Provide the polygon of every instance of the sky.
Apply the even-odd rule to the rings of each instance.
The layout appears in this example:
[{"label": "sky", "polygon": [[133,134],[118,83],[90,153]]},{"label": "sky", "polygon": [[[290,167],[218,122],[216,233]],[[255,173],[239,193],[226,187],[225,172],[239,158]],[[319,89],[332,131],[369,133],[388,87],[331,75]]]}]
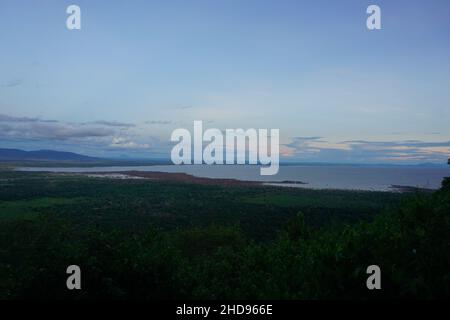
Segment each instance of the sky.
[{"label": "sky", "polygon": [[[450,2],[446,0],[347,1],[313,0],[212,0],[156,1],[44,0],[40,1],[0,0],[0,147],[30,150],[53,149],[106,157],[169,158],[172,145],[170,141],[171,132],[178,127],[193,130],[193,120],[203,120],[205,128],[275,128],[280,130],[281,159],[288,161],[364,163],[444,163],[450,154]],[[367,30],[367,6],[374,3],[381,8],[382,30]],[[81,30],[68,30],[66,7],[76,3],[81,9]]]}]

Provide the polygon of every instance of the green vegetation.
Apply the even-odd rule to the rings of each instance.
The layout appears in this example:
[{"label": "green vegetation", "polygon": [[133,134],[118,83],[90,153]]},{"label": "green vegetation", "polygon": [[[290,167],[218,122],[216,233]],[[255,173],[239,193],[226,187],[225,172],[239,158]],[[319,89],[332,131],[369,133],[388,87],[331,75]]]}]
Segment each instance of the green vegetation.
[{"label": "green vegetation", "polygon": [[83,201],[83,198],[75,198],[71,199],[65,198],[48,198],[44,197],[42,198],[30,199],[14,201],[0,201],[1,220],[10,219],[32,219],[38,216],[38,212],[45,212],[51,207],[63,205],[75,205],[78,203]]},{"label": "green vegetation", "polygon": [[[78,175],[60,175],[40,173],[5,171],[0,173],[0,178],[5,184],[0,193],[0,207],[25,208],[21,211],[14,210],[26,218],[28,211],[23,201],[34,201],[46,203],[49,198],[67,202],[46,206],[45,211],[35,207],[35,211],[63,217],[78,227],[91,227],[139,232],[152,225],[164,230],[208,226],[212,224],[224,226],[238,225],[252,239],[264,241],[274,239],[285,224],[300,211],[304,213],[307,224],[320,227],[332,223],[353,223],[358,221],[371,219],[386,206],[398,204],[405,196],[401,194],[382,192],[321,191],[291,188],[211,186],[182,183],[145,180],[121,180],[98,178],[88,178]],[[0,210],[0,220],[12,214],[4,210]]]},{"label": "green vegetation", "polygon": [[[210,186],[145,180],[118,180],[85,178],[79,176],[5,171],[0,173],[0,298],[57,298],[80,299],[105,298],[198,298],[205,299],[228,298],[278,298],[282,299],[448,297],[450,290],[450,191],[445,189],[430,195],[423,194],[409,195],[394,193],[369,192],[325,191],[263,187]],[[68,291],[65,286],[66,268],[73,263],[82,268],[82,290]],[[380,265],[382,272],[382,290],[374,292],[366,289],[366,267],[373,264]]]}]

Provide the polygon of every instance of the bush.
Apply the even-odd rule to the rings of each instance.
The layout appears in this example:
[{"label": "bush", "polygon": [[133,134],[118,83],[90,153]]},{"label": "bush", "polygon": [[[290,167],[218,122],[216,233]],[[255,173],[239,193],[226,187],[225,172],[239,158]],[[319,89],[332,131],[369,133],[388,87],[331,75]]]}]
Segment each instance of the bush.
[{"label": "bush", "polygon": [[[345,226],[314,229],[306,224],[301,212],[290,222],[276,240],[266,243],[257,243],[248,239],[237,226],[215,226],[185,229],[169,232],[151,228],[141,233],[110,231],[103,231],[90,227],[75,227],[62,218],[46,214],[33,221],[9,221],[0,223],[0,298],[45,298],[78,299],[113,298],[121,299],[136,298],[156,299],[160,298],[241,299],[330,299],[355,298],[359,299],[382,298],[449,298],[450,291],[450,191],[446,187],[430,196],[419,196],[396,209],[385,212],[372,221]],[[68,291],[65,286],[66,266],[77,263],[82,269],[82,290]],[[382,274],[382,290],[373,292],[366,289],[366,267],[373,264],[380,266]]]}]

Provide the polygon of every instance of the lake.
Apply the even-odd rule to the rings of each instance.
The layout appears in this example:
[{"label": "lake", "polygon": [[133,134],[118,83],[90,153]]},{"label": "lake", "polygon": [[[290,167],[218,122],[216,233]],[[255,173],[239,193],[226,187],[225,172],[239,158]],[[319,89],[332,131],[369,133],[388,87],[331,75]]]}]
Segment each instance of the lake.
[{"label": "lake", "polygon": [[250,181],[259,181],[274,185],[319,189],[337,189],[383,191],[393,191],[392,185],[434,189],[438,189],[444,177],[450,176],[450,167],[400,166],[370,166],[348,165],[297,165],[281,166],[277,175],[271,176],[260,176],[260,166],[252,165],[159,165],[153,166],[123,166],[101,167],[45,167],[26,167],[16,169],[22,171],[38,171],[66,173],[99,172],[139,171],[168,172],[180,172],[199,177],[214,178],[219,179],[223,178]]}]

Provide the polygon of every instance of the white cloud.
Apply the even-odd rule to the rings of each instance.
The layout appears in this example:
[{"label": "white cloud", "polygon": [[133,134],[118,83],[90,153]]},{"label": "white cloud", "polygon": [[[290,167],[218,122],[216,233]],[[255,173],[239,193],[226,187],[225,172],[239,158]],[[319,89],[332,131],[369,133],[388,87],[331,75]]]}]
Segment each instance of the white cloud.
[{"label": "white cloud", "polygon": [[114,137],[112,140],[111,144],[109,145],[111,148],[130,149],[146,149],[150,148],[150,145],[145,143],[144,144],[140,144],[130,140],[130,139],[122,137]]}]

